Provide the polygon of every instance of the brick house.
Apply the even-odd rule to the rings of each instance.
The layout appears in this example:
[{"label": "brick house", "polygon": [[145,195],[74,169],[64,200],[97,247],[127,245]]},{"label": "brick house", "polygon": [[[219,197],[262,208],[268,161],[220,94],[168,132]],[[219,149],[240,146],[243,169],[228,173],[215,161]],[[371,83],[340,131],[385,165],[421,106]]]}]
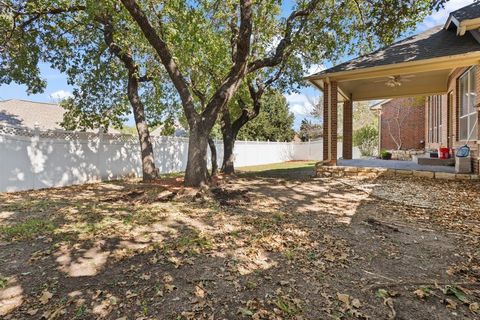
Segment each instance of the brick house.
[{"label": "brick house", "polygon": [[480,2],[475,3],[450,13],[444,25],[435,27],[368,54],[306,77],[307,80],[322,91],[324,95],[324,144],[323,155],[326,163],[335,165],[337,160],[337,116],[338,108],[343,109],[343,159],[352,159],[352,101],[359,101],[426,96],[424,114],[425,149],[433,149],[443,146],[451,148],[454,152],[460,146],[469,144],[473,172],[480,173],[479,156],[480,137],[478,127],[480,101]]},{"label": "brick house", "polygon": [[423,150],[425,147],[425,97],[419,97],[400,98],[384,100],[371,107],[372,110],[377,110],[379,122],[378,126],[379,134],[379,149],[392,150]]},{"label": "brick house", "polygon": [[472,151],[472,156],[476,160],[473,164],[476,172],[478,169],[478,160],[480,155],[478,146],[480,143],[480,139],[478,127],[480,100],[480,66],[477,65],[460,68],[456,68],[451,74],[448,81],[447,93],[443,94],[428,96],[426,104],[426,113],[425,117],[426,127],[426,149],[435,149],[439,147],[447,147],[454,150],[458,147],[463,145],[468,144]]}]

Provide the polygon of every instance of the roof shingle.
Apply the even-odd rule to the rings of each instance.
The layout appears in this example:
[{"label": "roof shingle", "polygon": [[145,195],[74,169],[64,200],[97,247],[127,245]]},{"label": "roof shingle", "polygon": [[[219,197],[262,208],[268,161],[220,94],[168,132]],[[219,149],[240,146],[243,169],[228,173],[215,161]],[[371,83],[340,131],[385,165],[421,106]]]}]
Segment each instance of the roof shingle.
[{"label": "roof shingle", "polygon": [[446,30],[441,26],[437,26],[419,34],[407,38],[391,45],[341,64],[312,75],[308,77],[313,77],[331,73],[367,68],[404,62],[416,61],[468,53],[477,51],[480,52],[480,45],[470,33],[468,33],[461,37],[457,36],[455,32],[450,30]]},{"label": "roof shingle", "polygon": [[450,15],[454,17],[460,22],[464,20],[474,19],[480,17],[480,2],[476,2],[464,7],[450,13]]},{"label": "roof shingle", "polygon": [[33,129],[37,123],[41,130],[48,130],[61,129],[60,123],[63,121],[63,115],[65,111],[63,108],[55,104],[37,102],[15,99],[0,101],[0,124],[4,124],[24,127]]}]

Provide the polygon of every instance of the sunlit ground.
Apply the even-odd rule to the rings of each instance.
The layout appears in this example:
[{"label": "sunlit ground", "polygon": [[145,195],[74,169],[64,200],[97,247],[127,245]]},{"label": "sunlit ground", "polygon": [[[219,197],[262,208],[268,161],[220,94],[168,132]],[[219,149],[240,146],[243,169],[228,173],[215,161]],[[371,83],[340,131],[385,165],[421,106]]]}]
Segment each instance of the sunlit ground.
[{"label": "sunlit ground", "polygon": [[226,179],[208,195],[194,200],[167,200],[163,196],[170,186],[163,183],[113,182],[31,192],[0,194],[0,317],[7,319],[94,319],[346,319],[427,318],[434,313],[440,319],[478,319],[479,283],[480,190],[477,183],[399,178],[370,180],[326,179],[312,178],[314,162],[293,162],[245,169],[236,178]]}]

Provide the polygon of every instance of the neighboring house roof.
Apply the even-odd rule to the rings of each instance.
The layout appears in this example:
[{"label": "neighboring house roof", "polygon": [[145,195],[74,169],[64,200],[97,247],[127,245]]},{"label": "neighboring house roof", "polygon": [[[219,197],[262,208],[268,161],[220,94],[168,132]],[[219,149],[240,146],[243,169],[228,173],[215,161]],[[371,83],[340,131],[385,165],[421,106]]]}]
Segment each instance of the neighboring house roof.
[{"label": "neighboring house roof", "polygon": [[[6,100],[0,101],[0,125],[18,126],[33,129],[34,129],[37,124],[40,130],[65,130],[59,125],[63,120],[63,116],[66,111],[60,106],[56,104],[39,102],[17,99]],[[119,133],[119,131],[114,129],[109,129],[108,133]]]},{"label": "neighboring house roof", "polygon": [[392,100],[393,99],[385,99],[383,100],[378,101],[380,102],[374,103],[374,104],[370,106],[370,110],[380,110],[384,104]]},{"label": "neighboring house roof", "polygon": [[16,99],[11,99],[9,100],[0,101],[0,124],[5,124],[15,126],[20,126],[33,129],[38,124],[39,128],[43,130],[63,129],[60,124],[63,120],[63,115],[66,111],[56,104],[36,102]]},{"label": "neighboring house roof", "polygon": [[[174,125],[175,126],[175,130],[173,136],[178,137],[185,137],[189,134],[188,133],[181,125],[181,124],[176,121]],[[158,127],[151,131],[150,135],[153,136],[161,136],[162,134],[163,129],[163,125],[158,126]]]},{"label": "neighboring house roof", "polygon": [[412,36],[366,55],[364,55],[307,77],[309,78],[331,73],[367,68],[404,62],[408,62],[435,58],[470,53],[476,51],[480,52],[480,44],[470,33],[466,34],[462,37],[458,37],[454,31],[446,30],[441,26],[437,26],[422,33]]},{"label": "neighboring house roof", "polygon": [[[472,4],[452,12],[450,14],[445,24],[445,29],[455,29],[457,34],[457,35],[461,36],[465,35],[467,31],[470,31],[475,38],[480,42],[480,34],[478,30],[480,27],[480,2],[476,2]],[[450,28],[453,26],[455,28]]]},{"label": "neighboring house roof", "polygon": [[454,17],[458,21],[460,22],[464,20],[476,19],[476,18],[480,17],[480,2],[476,2],[464,7],[450,13],[450,16]]}]

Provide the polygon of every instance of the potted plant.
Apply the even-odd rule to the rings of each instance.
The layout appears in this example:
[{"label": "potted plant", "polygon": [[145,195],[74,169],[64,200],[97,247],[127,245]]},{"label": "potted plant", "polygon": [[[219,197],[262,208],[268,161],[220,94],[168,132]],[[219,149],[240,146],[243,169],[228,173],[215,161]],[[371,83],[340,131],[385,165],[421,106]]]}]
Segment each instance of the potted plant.
[{"label": "potted plant", "polygon": [[391,160],[392,154],[393,153],[386,151],[388,150],[381,150],[380,154],[380,158],[384,160]]}]

